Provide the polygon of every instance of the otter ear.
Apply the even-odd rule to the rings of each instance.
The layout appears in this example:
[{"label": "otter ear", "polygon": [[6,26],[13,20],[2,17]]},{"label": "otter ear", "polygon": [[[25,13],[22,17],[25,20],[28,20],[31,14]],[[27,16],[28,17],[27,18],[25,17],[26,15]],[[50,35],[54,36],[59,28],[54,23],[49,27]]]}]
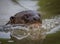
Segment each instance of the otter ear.
[{"label": "otter ear", "polygon": [[10,19],[11,20],[15,19],[15,17],[13,16],[11,16]]},{"label": "otter ear", "polygon": [[15,17],[13,15],[12,17],[11,15],[10,20],[7,24],[6,22],[6,25],[10,24],[14,21]]}]

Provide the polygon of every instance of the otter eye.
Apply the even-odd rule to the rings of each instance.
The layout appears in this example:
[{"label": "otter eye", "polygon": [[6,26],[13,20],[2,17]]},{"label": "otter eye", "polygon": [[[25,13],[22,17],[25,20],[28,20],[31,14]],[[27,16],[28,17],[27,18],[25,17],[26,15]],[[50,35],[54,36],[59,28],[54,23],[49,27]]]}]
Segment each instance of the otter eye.
[{"label": "otter eye", "polygon": [[33,20],[36,20],[36,18],[33,18]]},{"label": "otter eye", "polygon": [[16,17],[12,16],[11,15],[10,19],[14,19]]}]

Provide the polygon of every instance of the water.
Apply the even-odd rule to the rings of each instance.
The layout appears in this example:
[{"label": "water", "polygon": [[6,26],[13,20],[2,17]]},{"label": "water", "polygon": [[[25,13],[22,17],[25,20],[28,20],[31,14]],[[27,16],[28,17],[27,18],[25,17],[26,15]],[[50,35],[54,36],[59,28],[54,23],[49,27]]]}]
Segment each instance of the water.
[{"label": "water", "polygon": [[[45,38],[46,34],[45,35],[46,31],[46,30],[41,28],[40,24],[37,29],[34,25],[27,26],[29,25],[23,25],[19,24],[21,25],[17,24],[13,24],[15,25],[11,25],[1,26],[0,29],[1,32],[4,32],[5,35],[5,33],[8,34],[8,32],[12,32],[8,35],[10,35],[15,38],[19,40],[24,39],[22,38],[27,38],[27,37],[33,40],[38,40],[36,39],[40,40]],[[2,36],[3,36],[3,35],[2,34]]]},{"label": "water", "polygon": [[10,32],[5,33],[7,32],[0,32],[0,38],[10,39],[11,37],[10,36]]},{"label": "water", "polygon": [[[10,16],[13,16],[15,13],[25,10],[23,7],[21,7],[18,5],[13,3],[13,2],[11,2],[11,0],[0,0],[0,5],[1,7],[0,7],[0,25],[5,25],[8,21],[10,17]],[[57,31],[60,30],[60,17],[56,17],[51,19],[44,19],[42,20],[43,23],[42,24],[43,29],[45,29],[46,32],[44,32],[43,30],[41,34],[44,36],[42,38],[45,38],[46,37],[46,34],[50,34],[50,33],[53,33]],[[21,33],[17,33],[17,32],[20,32],[19,30],[13,30],[14,33],[10,33],[12,31],[4,32],[4,31],[2,31],[0,32],[0,38],[6,38],[6,39],[10,39],[11,37],[10,36],[12,34],[12,36],[20,40],[24,38],[25,38],[30,36],[31,39],[32,37],[36,36],[35,34],[37,33],[34,33],[32,35],[30,35],[31,32],[27,34],[26,33],[24,30],[21,32]],[[37,1],[30,1],[30,0],[29,1],[21,1],[19,3],[21,3],[21,5],[22,5],[30,10],[37,10],[38,6],[36,5]],[[14,28],[14,29],[16,29],[17,27],[12,27],[12,29]],[[21,35],[22,32],[24,33]],[[35,32],[35,30],[32,31]],[[28,3],[30,3],[29,5]],[[10,30],[11,28],[9,28]],[[40,30],[42,30],[41,28]],[[15,31],[16,31],[16,34]],[[7,3],[7,2],[9,2]],[[27,30],[26,30],[28,32]],[[27,28],[28,29],[28,28]],[[51,31],[50,31],[51,30]],[[44,32],[44,33],[43,32]]]},{"label": "water", "polygon": [[49,34],[56,33],[58,31],[60,31],[60,15],[56,16],[54,18],[48,19],[44,19],[42,23],[42,27],[45,29],[47,29],[47,32],[45,33]]}]

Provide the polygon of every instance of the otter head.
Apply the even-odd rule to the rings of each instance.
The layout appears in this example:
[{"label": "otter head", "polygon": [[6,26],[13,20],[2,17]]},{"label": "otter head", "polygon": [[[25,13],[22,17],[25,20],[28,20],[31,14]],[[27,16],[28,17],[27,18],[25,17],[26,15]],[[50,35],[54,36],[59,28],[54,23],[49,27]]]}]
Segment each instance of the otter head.
[{"label": "otter head", "polygon": [[24,20],[26,24],[31,24],[38,23],[42,23],[41,19],[40,16],[41,18],[40,14],[25,14],[22,16],[22,20]]},{"label": "otter head", "polygon": [[34,24],[42,24],[41,17],[42,16],[38,13],[34,11],[30,11],[32,10],[28,11],[30,10],[26,11],[23,11],[18,13],[14,16],[12,16],[11,15],[10,20],[7,24],[24,24],[28,25],[29,23],[29,25]]}]

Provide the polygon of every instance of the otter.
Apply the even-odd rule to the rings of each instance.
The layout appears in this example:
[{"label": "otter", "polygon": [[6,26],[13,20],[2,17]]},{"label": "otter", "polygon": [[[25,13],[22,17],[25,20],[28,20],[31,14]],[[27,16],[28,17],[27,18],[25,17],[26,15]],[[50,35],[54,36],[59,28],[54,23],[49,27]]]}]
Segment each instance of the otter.
[{"label": "otter", "polygon": [[26,24],[26,25],[30,24],[28,25],[36,23],[42,24],[41,16],[38,12],[31,10],[27,10],[25,11],[19,12],[17,13],[13,16],[11,16],[9,22],[8,20],[8,24],[7,22],[6,25],[11,24]]},{"label": "otter", "polygon": [[[36,26],[37,30],[39,30],[41,28],[38,29],[38,28],[42,23],[41,15],[37,12],[32,10],[28,10],[20,12],[16,13],[14,16],[11,16],[9,22],[5,25],[12,24],[10,25],[17,24],[24,24],[30,26],[32,26],[33,27],[34,25],[34,29],[32,29],[32,32],[33,32],[32,34],[30,30],[29,33],[33,35],[29,36],[32,37],[30,38],[34,40],[37,39],[36,40],[40,38],[40,31],[37,32],[37,31],[33,31],[35,29]],[[36,35],[33,34],[36,33]],[[35,38],[33,38],[34,36]]]}]

